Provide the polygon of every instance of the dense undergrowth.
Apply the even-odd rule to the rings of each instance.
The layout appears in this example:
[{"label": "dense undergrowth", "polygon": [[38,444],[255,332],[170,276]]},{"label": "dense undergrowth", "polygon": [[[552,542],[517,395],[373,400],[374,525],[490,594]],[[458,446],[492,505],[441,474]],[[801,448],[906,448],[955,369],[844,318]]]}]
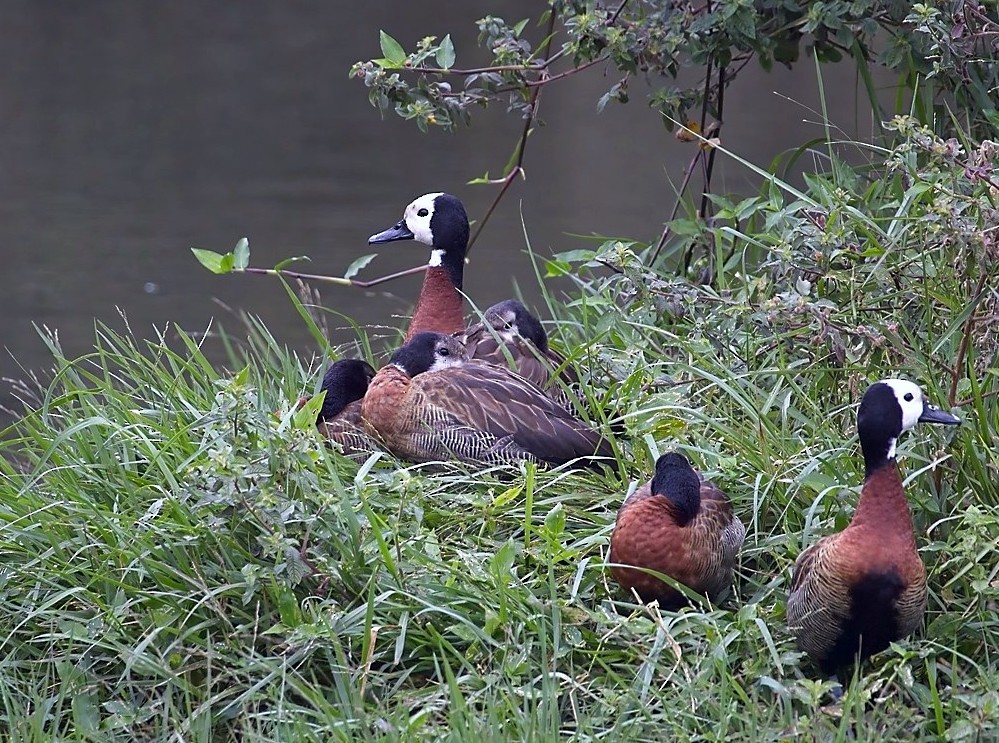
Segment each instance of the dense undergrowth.
[{"label": "dense undergrowth", "polygon": [[[565,297],[548,295],[552,337],[624,421],[618,474],[452,466],[430,470],[378,456],[359,466],[328,449],[290,402],[315,386],[319,365],[282,348],[259,323],[248,321],[245,341],[228,337],[233,372],[213,367],[190,336],[172,332],[150,341],[99,326],[92,354],[66,360],[54,335],[46,335],[57,367],[52,383],[24,388],[25,416],[2,436],[0,499],[0,724],[4,740],[279,740],[615,738],[669,740],[989,740],[999,737],[999,563],[997,559],[997,326],[995,145],[942,141],[900,118],[901,147],[874,153],[867,173],[835,165],[800,192],[776,182],[739,204],[716,198],[717,217],[710,226],[677,220],[667,251],[653,259],[654,246],[618,240],[537,262],[539,273],[571,278],[576,288]],[[900,446],[921,554],[929,571],[930,605],[923,629],[859,669],[837,704],[794,646],[782,618],[792,563],[802,548],[850,519],[862,473],[854,429],[855,405],[867,383],[890,374],[911,377],[966,421],[958,430],[911,433]],[[647,479],[658,451],[680,447],[729,493],[749,530],[732,596],[722,605],[667,613],[634,605],[611,584],[605,563],[612,519],[631,482]]]}]

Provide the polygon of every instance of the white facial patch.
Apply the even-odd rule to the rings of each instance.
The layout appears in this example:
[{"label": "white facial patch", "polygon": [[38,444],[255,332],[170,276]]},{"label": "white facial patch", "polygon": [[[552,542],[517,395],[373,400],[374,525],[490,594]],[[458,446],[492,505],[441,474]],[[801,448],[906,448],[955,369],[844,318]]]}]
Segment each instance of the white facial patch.
[{"label": "white facial patch", "polygon": [[889,459],[894,459],[896,454],[896,438],[891,438],[888,443],[889,444],[886,457]]},{"label": "white facial patch", "polygon": [[439,345],[435,348],[433,364],[428,371],[439,371],[448,368],[462,365],[466,360],[464,348],[456,339],[451,342]]},{"label": "white facial patch", "polygon": [[404,219],[408,228],[413,234],[415,240],[427,245],[433,245],[433,233],[430,225],[434,210],[434,200],[442,194],[439,192],[426,194],[416,199],[408,205],[404,213]]},{"label": "white facial patch", "polygon": [[[924,411],[924,405],[922,392],[918,385],[907,380],[897,379],[887,379],[881,381],[892,389],[902,412],[902,432],[907,431],[917,424]],[[894,456],[894,440],[891,446],[891,456]]]}]

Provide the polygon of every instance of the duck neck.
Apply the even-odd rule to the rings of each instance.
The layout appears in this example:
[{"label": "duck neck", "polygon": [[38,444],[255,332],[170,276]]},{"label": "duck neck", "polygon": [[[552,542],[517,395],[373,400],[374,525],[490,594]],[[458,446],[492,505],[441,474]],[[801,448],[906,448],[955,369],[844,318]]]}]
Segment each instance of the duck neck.
[{"label": "duck neck", "polygon": [[701,502],[699,484],[694,476],[693,482],[685,482],[684,478],[670,477],[663,477],[657,474],[651,484],[651,490],[653,494],[663,497],[669,502],[670,508],[677,523],[681,526],[685,526],[699,513]]},{"label": "duck neck", "polygon": [[459,292],[460,282],[460,273],[457,285],[452,276],[452,272],[442,265],[427,267],[422,288],[405,338],[407,342],[417,333],[424,331],[430,331],[450,334],[464,330],[463,295]]},{"label": "duck neck", "polygon": [[877,527],[879,532],[887,534],[905,534],[914,541],[911,515],[897,464],[894,457],[885,457],[874,469],[868,464],[864,483],[851,525],[868,523]]}]

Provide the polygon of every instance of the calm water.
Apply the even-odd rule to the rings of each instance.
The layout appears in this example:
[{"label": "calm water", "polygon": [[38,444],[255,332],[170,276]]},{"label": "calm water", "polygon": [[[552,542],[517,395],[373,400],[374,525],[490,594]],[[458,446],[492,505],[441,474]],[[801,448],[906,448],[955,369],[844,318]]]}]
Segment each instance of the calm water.
[{"label": "calm water", "polygon": [[[448,190],[462,197],[472,217],[481,216],[495,191],[463,185],[473,176],[501,171],[521,124],[497,110],[456,135],[420,135],[415,127],[370,108],[364,87],[346,76],[353,61],[378,55],[378,30],[383,27],[410,49],[422,35],[453,33],[460,67],[485,61],[475,47],[474,20],[491,11],[517,20],[535,11],[538,3],[524,0],[402,3],[203,3],[186,0],[154,4],[121,0],[84,3],[38,3],[4,2],[0,36],[0,242],[5,268],[0,303],[0,374],[9,377],[50,365],[31,323],[57,328],[67,353],[84,354],[92,343],[94,318],[122,327],[116,307],[122,308],[137,334],[174,321],[187,330],[205,329],[214,315],[228,320],[213,298],[261,315],[276,336],[307,351],[311,344],[277,282],[260,277],[213,277],[194,263],[191,245],[228,251],[241,235],[250,237],[254,265],[269,266],[290,255],[311,255],[310,272],[338,274],[368,248],[365,237],[396,222],[408,200],[427,191]],[[578,246],[572,232],[650,238],[658,234],[693,150],[669,136],[635,89],[632,103],[595,113],[596,98],[616,79],[612,70],[594,70],[543,94],[544,127],[532,137],[527,157],[528,180],[515,186],[472,254],[465,288],[481,307],[512,294],[515,281],[532,297],[533,274],[521,235],[521,209],[535,250],[543,254]],[[793,73],[753,71],[728,92],[724,143],[758,164],[820,133],[816,115],[786,98],[817,108],[814,71],[809,61]],[[365,323],[396,324],[415,298],[421,280],[414,276],[369,294],[354,289],[324,288],[324,303]],[[870,116],[856,113],[853,72],[845,65],[824,80],[831,110],[846,134],[870,130]],[[362,275],[372,278],[425,260],[424,247],[389,244]],[[748,174],[735,163],[721,162],[716,189],[745,189]],[[0,404],[10,402],[4,384]]]}]

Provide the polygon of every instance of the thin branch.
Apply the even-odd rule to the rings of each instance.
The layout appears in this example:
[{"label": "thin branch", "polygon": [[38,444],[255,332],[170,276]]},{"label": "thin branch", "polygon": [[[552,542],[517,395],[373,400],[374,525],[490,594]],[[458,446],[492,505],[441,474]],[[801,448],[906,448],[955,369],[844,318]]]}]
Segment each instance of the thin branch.
[{"label": "thin branch", "polygon": [[571,69],[555,75],[544,75],[537,80],[531,81],[526,81],[525,85],[530,88],[536,88],[575,74],[607,60],[608,56],[601,56],[575,67]]},{"label": "thin branch", "polygon": [[489,67],[467,69],[424,67],[410,67],[406,66],[392,67],[392,71],[403,72],[414,72],[428,74],[468,76],[493,72],[541,72],[549,65],[551,60],[546,60],[537,64],[515,65],[500,65]]},{"label": "thin branch", "polygon": [[630,0],[623,0],[613,14],[609,17],[605,24],[607,26],[613,26],[616,22],[626,6]]},{"label": "thin branch", "polygon": [[368,288],[406,276],[422,272],[429,266],[425,264],[370,280],[360,280],[290,271],[282,269],[268,269],[249,267],[234,271],[232,273],[244,273],[257,275],[280,276],[307,281],[313,281],[360,288]]},{"label": "thin branch", "polygon": [[650,266],[654,264],[666,242],[669,235],[669,223],[676,217],[682,198],[688,186],[696,165],[703,154],[703,150],[699,148],[685,170],[684,177],[677,198],[674,203],[673,208],[667,220],[649,264]]},{"label": "thin branch", "polygon": [[[514,165],[501,181],[502,185],[498,194],[477,225],[466,250],[466,257],[500,202],[508,190],[514,179],[519,174],[524,175],[523,164],[526,152],[527,141],[537,116],[540,94],[543,87],[539,86],[533,88],[529,102],[530,114],[524,125],[517,147],[517,157]],[[556,14],[553,9],[551,14],[543,48],[545,56],[549,52],[553,38],[556,19]],[[543,74],[542,81],[546,82],[565,75],[564,73],[550,78]],[[576,72],[586,67],[575,68]]]},{"label": "thin branch", "polygon": [[[962,369],[967,353],[975,323],[977,319],[978,311],[977,307],[969,315],[964,324],[956,360],[953,368],[950,372],[952,380],[948,396],[949,405],[954,406]],[[983,271],[973,294],[973,302],[977,304],[991,275],[989,271]]]}]

